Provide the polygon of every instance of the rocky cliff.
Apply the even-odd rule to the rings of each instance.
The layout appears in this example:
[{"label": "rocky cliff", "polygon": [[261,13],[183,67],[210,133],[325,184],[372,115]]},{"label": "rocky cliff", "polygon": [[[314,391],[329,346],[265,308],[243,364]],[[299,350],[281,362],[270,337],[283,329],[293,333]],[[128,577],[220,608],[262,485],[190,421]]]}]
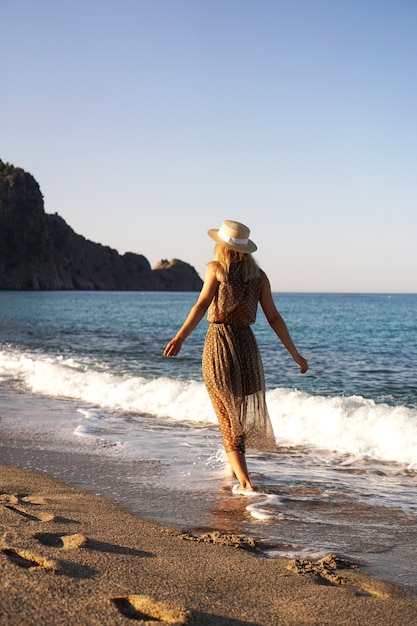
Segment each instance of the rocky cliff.
[{"label": "rocky cliff", "polygon": [[43,200],[38,184],[30,174],[21,169],[0,161],[0,290],[108,290],[199,291],[202,285],[201,279],[193,267],[177,258],[170,261],[161,260],[153,270],[144,255],[130,253],[120,255],[116,250],[88,240],[73,231],[58,214],[45,214]]}]

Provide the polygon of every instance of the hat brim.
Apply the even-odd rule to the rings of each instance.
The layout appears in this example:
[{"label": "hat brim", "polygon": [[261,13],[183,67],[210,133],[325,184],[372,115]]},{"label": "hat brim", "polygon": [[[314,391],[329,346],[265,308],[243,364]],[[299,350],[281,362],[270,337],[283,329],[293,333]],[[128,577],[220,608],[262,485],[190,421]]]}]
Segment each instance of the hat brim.
[{"label": "hat brim", "polygon": [[232,242],[227,242],[218,235],[218,229],[209,229],[207,232],[208,236],[212,239],[217,243],[225,247],[233,250],[238,252],[251,253],[257,250],[257,246],[250,238],[246,244],[236,244]]}]

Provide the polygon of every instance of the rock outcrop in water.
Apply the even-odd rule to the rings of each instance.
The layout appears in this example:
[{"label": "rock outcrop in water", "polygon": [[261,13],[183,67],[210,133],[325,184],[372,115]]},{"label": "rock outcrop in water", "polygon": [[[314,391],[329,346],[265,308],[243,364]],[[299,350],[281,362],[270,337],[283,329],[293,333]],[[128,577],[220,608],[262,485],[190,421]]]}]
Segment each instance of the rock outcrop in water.
[{"label": "rock outcrop in water", "polygon": [[194,268],[185,262],[175,259],[169,261],[161,260],[153,270],[144,255],[129,253],[120,255],[116,250],[88,240],[78,234],[57,214],[45,214],[43,199],[38,183],[30,174],[21,169],[0,161],[0,290],[110,290],[199,291],[202,285],[201,279]]}]

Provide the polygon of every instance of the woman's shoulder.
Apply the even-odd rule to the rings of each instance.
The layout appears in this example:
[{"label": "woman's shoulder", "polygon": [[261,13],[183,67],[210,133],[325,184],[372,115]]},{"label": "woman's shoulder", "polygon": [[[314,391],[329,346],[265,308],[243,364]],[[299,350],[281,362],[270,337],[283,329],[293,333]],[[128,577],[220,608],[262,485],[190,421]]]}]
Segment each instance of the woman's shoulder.
[{"label": "woman's shoulder", "polygon": [[206,279],[211,279],[216,278],[217,281],[218,279],[218,274],[219,266],[216,260],[210,261],[206,266]]},{"label": "woman's shoulder", "polygon": [[206,267],[206,271],[208,275],[217,275],[219,266],[217,261],[214,260],[207,263]]}]

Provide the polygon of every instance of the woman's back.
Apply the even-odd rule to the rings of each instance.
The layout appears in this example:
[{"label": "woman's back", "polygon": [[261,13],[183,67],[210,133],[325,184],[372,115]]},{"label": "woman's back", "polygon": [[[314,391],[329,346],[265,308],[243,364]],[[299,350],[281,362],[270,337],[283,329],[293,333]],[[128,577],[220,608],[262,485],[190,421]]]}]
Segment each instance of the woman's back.
[{"label": "woman's back", "polygon": [[225,323],[234,326],[248,326],[254,323],[256,319],[257,308],[263,279],[263,274],[261,270],[257,277],[251,280],[245,281],[243,269],[238,261],[230,264],[229,272],[225,273],[225,278],[219,284],[218,290],[208,310],[208,321],[211,323]]}]

